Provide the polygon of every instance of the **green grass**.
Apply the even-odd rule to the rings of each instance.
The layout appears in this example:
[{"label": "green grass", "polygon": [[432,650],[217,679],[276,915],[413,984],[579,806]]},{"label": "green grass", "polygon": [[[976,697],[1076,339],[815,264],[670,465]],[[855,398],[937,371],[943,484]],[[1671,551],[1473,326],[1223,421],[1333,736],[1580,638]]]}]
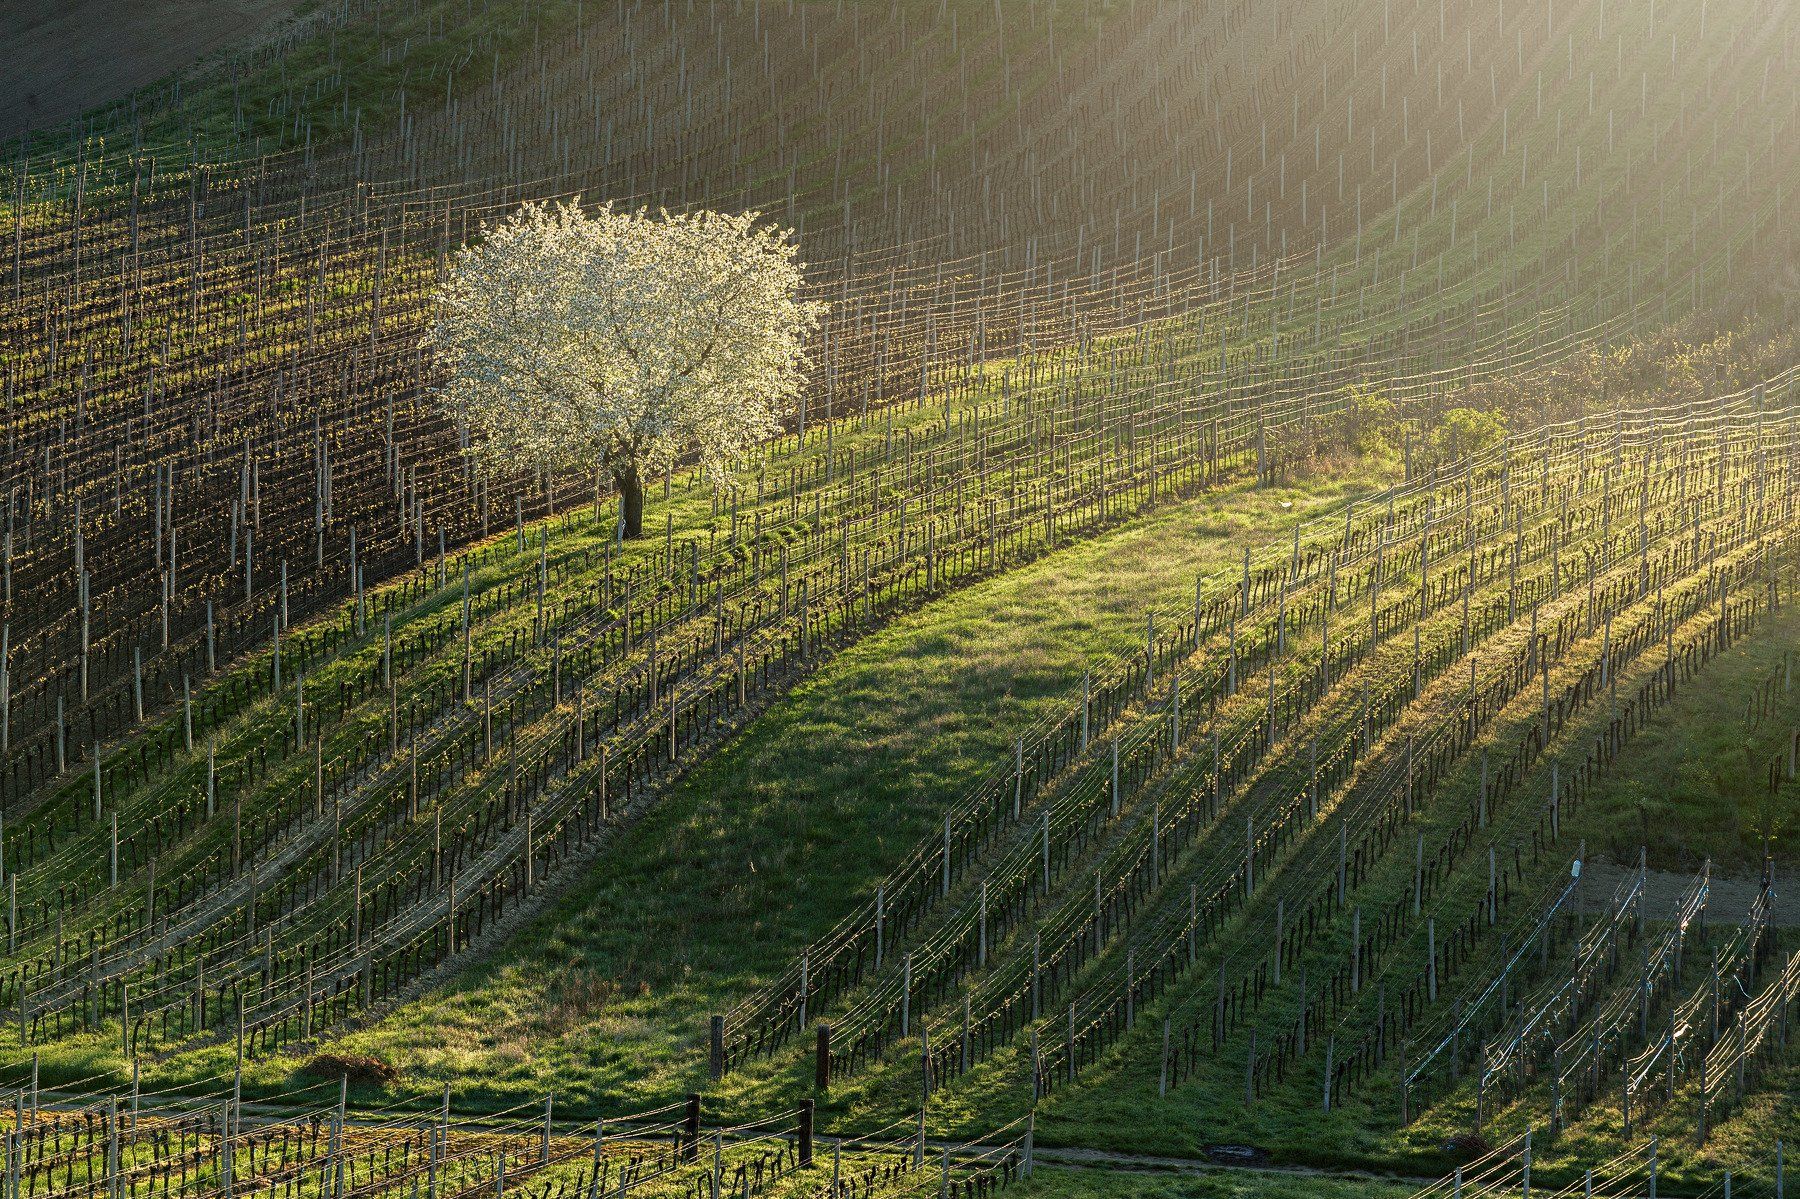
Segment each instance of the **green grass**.
[{"label": "green grass", "polygon": [[1734,873],[1753,872],[1759,867],[1765,845],[1780,858],[1792,861],[1800,828],[1799,791],[1790,785],[1771,797],[1765,770],[1800,720],[1800,680],[1784,691],[1778,678],[1770,712],[1754,728],[1746,719],[1746,705],[1760,685],[1780,671],[1800,640],[1800,625],[1790,611],[1777,627],[1786,634],[1736,647],[1708,669],[1704,683],[1685,689],[1659,717],[1653,735],[1611,774],[1591,798],[1593,847],[1622,862],[1635,861],[1637,845],[1646,845],[1652,863],[1668,870],[1695,870],[1710,857],[1716,868]]},{"label": "green grass", "polygon": [[[1079,1085],[1039,1106],[1040,1143],[1196,1157],[1218,1139],[1258,1144],[1285,1162],[1390,1167],[1427,1174],[1452,1164],[1440,1148],[1449,1136],[1468,1127],[1474,1092],[1466,1086],[1407,1129],[1398,1129],[1397,1101],[1389,1084],[1392,1067],[1325,1115],[1319,1109],[1317,1081],[1323,1078],[1323,1050],[1316,1048],[1289,1073],[1287,1082],[1248,1105],[1242,1101],[1242,1033],[1214,1069],[1171,1090],[1166,1101],[1156,1098],[1159,1008],[1139,1019],[1139,1030],[1082,1074]],[[1683,746],[1722,745],[1741,758],[1731,731],[1742,727],[1743,694],[1770,674],[1800,635],[1800,610],[1790,605],[1712,663],[1687,685],[1693,706],[1662,710],[1628,747],[1619,772],[1654,778],[1653,756],[1676,762]],[[1786,1105],[1757,1099],[1723,1124],[1708,1154],[1680,1154],[1687,1181],[1715,1181],[1721,1167],[1747,1172],[1759,1158],[1747,1146],[1770,1145],[1794,1120]],[[1667,785],[1669,836],[1715,837],[1741,861],[1748,846],[1714,825],[1707,795]],[[1027,1087],[1021,1064],[1010,1071],[1010,1089],[994,1083],[985,1094],[971,1094],[969,1085],[936,1100],[940,1120],[953,1108],[966,1120],[975,1108],[985,1115]],[[1543,1156],[1546,1168],[1603,1159],[1622,1149],[1615,1112],[1582,1132],[1579,1151]],[[1457,819],[1475,787],[1478,759],[1471,753],[1440,786],[1432,809]],[[1618,816],[1597,798],[1591,795],[1563,833],[1568,844],[1585,835],[1591,852],[1617,821]],[[1371,912],[1409,882],[1410,863],[1393,853],[1363,887],[1361,902]],[[1558,739],[1561,746],[1583,746],[1607,720],[1603,699]],[[1662,1131],[1674,1146],[1684,1130],[1692,1146],[1692,1105],[1678,1101]],[[1524,1115],[1487,1133],[1495,1144],[1524,1131]],[[1661,659],[1652,651],[1631,670],[1628,693]],[[1236,931],[1239,952],[1252,951],[1243,939],[1267,934],[1267,923]],[[1510,721],[1487,739],[1508,744],[1516,731]],[[1538,873],[1544,876],[1567,870],[1552,854]],[[1791,717],[1769,716],[1762,727],[1792,729]],[[1445,995],[1455,995],[1467,975],[1447,979]],[[1700,771],[1715,764],[1703,756],[1689,764]],[[1404,971],[1392,958],[1386,982]],[[1190,986],[1209,976],[1203,965]],[[1542,1102],[1532,1117],[1542,1123]],[[1638,835],[1634,821],[1624,838]]]},{"label": "green grass", "polygon": [[[488,957],[471,959],[445,984],[343,1039],[340,1048],[394,1060],[406,1072],[398,1090],[451,1086],[460,1108],[528,1100],[554,1091],[560,1108],[643,1106],[700,1084],[705,1021],[792,962],[801,945],[830,927],[926,834],[947,804],[1008,756],[1014,733],[1066,702],[1084,668],[1138,642],[1146,608],[1179,603],[1197,571],[1232,570],[1242,543],[1267,542],[1298,517],[1372,484],[1374,467],[1323,474],[1289,492],[1242,489],[1184,502],[904,616],[841,653],[675,786],[544,914]],[[1743,727],[1747,693],[1767,675],[1767,662],[1734,653],[1685,694],[1588,803],[1594,845],[1612,838],[1617,856],[1641,840],[1665,865],[1710,857],[1743,866],[1772,832],[1778,849],[1793,822],[1765,808],[1761,770],[1779,738],[1794,725],[1792,694],[1754,732]],[[1158,1107],[1146,1085],[1143,1036],[1082,1079],[1083,1094],[1039,1126],[1044,1142],[1151,1145],[1196,1154],[1224,1132],[1211,1117],[1235,1103],[1228,1084]],[[380,62],[351,36],[329,49],[310,45],[289,59],[288,78],[250,81],[250,134],[283,137],[287,114],[258,118],[269,98],[337,70],[333,57],[362,60],[347,68],[364,130],[386,120],[398,78],[410,76],[416,96],[469,47],[451,40],[418,39],[428,60]],[[1047,1167],[1027,1189],[1055,1193],[1280,1196],[1409,1194],[1410,1184],[1346,1177],[1225,1171],[1158,1174]],[[1323,1127],[1303,1085],[1225,1120],[1233,1136],[1267,1136],[1305,1158],[1362,1159],[1399,1150],[1387,1111],[1353,1099]],[[1420,189],[1402,201],[1412,229],[1451,262],[1448,298],[1415,298],[1416,309],[1446,308],[1482,283],[1531,273],[1531,260],[1561,246],[1560,222],[1544,212],[1518,244],[1499,250],[1501,218],[1464,226],[1460,247],[1436,201],[1427,217]],[[1392,250],[1383,276],[1378,229],[1353,260],[1345,243],[1336,251],[1348,269],[1330,304],[1354,344],[1397,319],[1390,313],[1363,322],[1359,288],[1394,289]],[[724,1110],[762,1110],[802,1094],[804,1063],[729,1079],[718,1096]],[[231,99],[216,80],[194,95],[205,117],[195,127],[222,146],[245,133],[230,128]],[[160,1066],[187,1079],[229,1069],[229,1047],[206,1046]],[[252,1063],[252,1087],[279,1088],[296,1070],[294,1057]],[[310,104],[322,137],[339,118],[335,85]],[[1602,1156],[1606,1130],[1584,1128],[1568,1145]],[[1591,167],[1584,192],[1618,193],[1616,163],[1608,176]],[[703,499],[676,500],[678,522],[700,527]],[[1640,254],[1634,215],[1630,256],[1643,269],[1658,256],[1653,237]],[[1428,282],[1415,242],[1411,300]],[[1244,330],[1243,344],[1302,354]],[[1750,1115],[1721,1139],[1760,1135]],[[900,1068],[881,1098],[905,1101]],[[1428,1124],[1413,1133],[1415,1153],[1432,1149]],[[1483,255],[1467,239],[1472,226],[1490,235]],[[456,6],[426,0],[425,23]],[[1502,184],[1514,173],[1509,162],[1490,155]],[[1604,232],[1625,259],[1622,225]],[[1295,317],[1291,291],[1286,333],[1307,325]],[[1587,206],[1558,195],[1556,213]]]},{"label": "green grass", "polygon": [[[274,738],[276,770],[252,789],[258,798],[289,797],[309,786],[310,766],[304,754],[295,759],[280,748],[289,723],[281,700],[258,700],[234,711],[224,725],[233,730],[235,742]],[[122,1070],[122,1064],[109,1058],[105,1046],[112,1041],[110,1030],[75,1034],[66,1045],[44,1046],[52,1051],[44,1063],[51,1073],[64,1077],[84,1076],[98,1069]],[[373,633],[333,649],[324,659],[306,663],[309,693],[329,692],[338,678],[353,679],[380,656]],[[382,737],[386,707],[378,696],[354,701],[330,736],[334,749]],[[677,488],[672,499],[660,501],[683,534],[715,533],[723,517],[709,514],[706,494],[686,485]],[[460,672],[454,645],[429,654],[423,662],[401,670],[397,680],[405,698],[430,692],[433,682],[453,678]],[[952,438],[961,436],[959,424],[937,424],[937,407],[908,409],[891,427],[922,432],[922,437],[909,440],[914,451],[936,452]],[[992,380],[985,375],[971,387],[957,389],[946,400],[946,411],[981,410],[991,431],[995,420],[1024,420],[1020,408],[995,418]],[[531,604],[527,598],[483,617],[475,634],[476,650],[500,645],[508,630],[526,620]],[[487,564],[477,582],[492,583],[518,573],[532,574],[533,548],[512,552],[507,534],[500,533],[494,562]],[[454,570],[444,588],[414,604],[410,619],[452,621],[457,589]],[[890,419],[853,429],[846,422],[835,439],[837,453],[872,446],[890,437]],[[605,519],[598,528],[583,518],[574,522],[573,535],[559,527],[554,539],[559,553],[570,553],[604,539]],[[230,847],[226,829],[207,825],[182,851],[183,859],[212,850],[216,858],[221,846]],[[555,584],[553,598],[578,596],[593,589],[596,565],[590,562],[585,572],[578,571]],[[1208,519],[1220,522],[1214,532],[1221,536],[1263,528],[1240,513],[1216,513]],[[778,494],[772,493],[765,503],[768,511],[777,515],[777,525],[764,536],[787,537],[797,525],[780,523],[784,506]],[[807,445],[782,449],[793,462],[816,460],[822,452],[821,440],[816,434]],[[112,904],[100,902],[88,905],[76,918],[91,922],[106,919]],[[131,798],[141,801],[168,779],[162,776],[132,788]],[[192,1056],[217,1066],[222,1048],[216,1044]],[[620,563],[657,545],[655,537],[618,556]],[[1166,583],[1164,589],[1184,596],[1192,576]],[[804,475],[797,485],[803,493],[817,489],[818,480]],[[1076,621],[1064,631],[1068,637],[1083,637],[1087,630]],[[181,865],[166,853],[161,863],[165,887],[171,865]],[[193,1078],[191,1062],[174,1070],[174,1077]],[[1142,607],[1128,592],[1125,597],[1134,617],[1142,613]],[[162,731],[173,730],[175,715],[162,717]],[[254,658],[237,669],[254,672],[261,667]],[[190,755],[182,760],[191,771],[201,759]],[[1395,463],[1384,459],[1378,470],[1391,474]],[[1209,351],[1197,348],[1190,359],[1205,360]],[[777,490],[782,486],[779,469],[770,478]],[[99,855],[88,859],[98,871]],[[37,875],[48,880],[49,871],[39,869]],[[584,985],[593,981],[584,977],[575,981]],[[85,784],[66,783],[79,791]],[[888,491],[896,489],[889,475]],[[197,795],[199,785],[188,780]],[[117,751],[128,755],[129,745]],[[926,485],[915,476],[912,483]]]},{"label": "green grass", "polygon": [[[1715,871],[1740,877],[1755,876],[1762,844],[1754,824],[1742,816],[1731,781],[1743,774],[1743,697],[1782,664],[1800,637],[1800,610],[1791,603],[1750,636],[1724,652],[1639,734],[1566,827],[1565,836],[1585,837],[1590,851],[1633,862],[1639,837],[1647,837],[1651,865],[1667,870],[1699,870],[1700,860],[1687,854],[1712,852]],[[1672,1108],[1658,1101],[1637,1115],[1636,1139],[1657,1133],[1666,1147],[1660,1158],[1674,1184],[1714,1181],[1723,1168],[1745,1175],[1765,1169],[1778,1137],[1792,1143],[1800,1131],[1800,1114],[1791,1103],[1796,1068],[1776,1064],[1747,1094],[1745,1103],[1714,1114],[1715,1127],[1703,1152],[1693,1145],[1695,1101],[1681,1088]],[[1585,1108],[1561,1137],[1538,1150],[1544,1169],[1576,1172],[1582,1163],[1605,1159],[1625,1146],[1617,1099]],[[1392,1132],[1388,1143],[1404,1151],[1424,1153],[1455,1131],[1468,1129],[1475,1105],[1473,1087],[1466,1084],[1435,1104],[1411,1129]],[[1531,1112],[1515,1105],[1499,1115],[1499,1130],[1487,1134],[1495,1142],[1522,1131],[1525,1119],[1542,1123],[1545,1100],[1534,1094]],[[1565,736],[1571,745],[1593,736],[1606,719],[1604,703]],[[1759,733],[1793,728],[1794,693],[1788,693],[1786,708],[1765,719]],[[1778,930],[1778,962],[1793,948],[1793,933]],[[1653,795],[1655,811],[1641,822],[1635,799]],[[1776,814],[1786,828],[1793,824],[1792,787],[1783,791],[1789,809]],[[1758,754],[1751,799],[1761,796],[1763,756]],[[1718,911],[1716,920],[1738,921],[1742,911]],[[1684,992],[1697,984],[1691,967],[1682,978]],[[1777,861],[1791,859],[1776,842]]]},{"label": "green grass", "polygon": [[1246,538],[1264,542],[1297,519],[1373,488],[1385,467],[1358,466],[1292,489],[1237,488],[1182,504],[942,601],[861,641],[793,692],[683,782],[604,856],[592,875],[491,961],[345,1041],[343,1048],[392,1059],[414,1085],[450,1082],[464,1103],[558,1091],[560,1102],[635,1103],[699,1083],[707,1011],[718,1011],[781,969],[804,942],[826,930],[933,825],[944,806],[1006,755],[1016,731],[1069,700],[1086,668],[1137,643],[1146,608],[1178,602],[1190,593],[1195,572],[1232,570]]},{"label": "green grass", "polygon": [[[810,473],[827,452],[844,455],[872,450],[900,431],[920,454],[940,453],[954,435],[932,408],[917,407],[878,422],[842,423],[832,439],[782,440],[757,464],[744,467],[734,481],[747,495],[757,489],[757,471],[767,468],[770,491],[760,510],[773,518],[764,535],[765,548],[798,538],[805,521],[787,517],[785,470],[800,470],[799,492],[828,496],[853,511],[876,503],[849,484],[832,485]],[[260,744],[271,746],[277,768],[242,795],[247,813],[311,786],[311,757],[285,749],[292,719],[286,692],[277,697],[255,696],[196,724],[196,751],[181,758],[176,768],[204,777],[205,742],[215,741],[222,768],[244,759]],[[595,524],[581,508],[567,521],[557,519],[531,526],[523,550],[513,551],[511,532],[499,532],[484,546],[472,583],[478,600],[494,587],[536,575],[540,535],[549,530],[549,559],[553,566],[611,542],[611,509]],[[745,552],[727,547],[722,538],[729,516],[711,509],[710,493],[691,472],[652,503],[668,521],[666,539],[706,546],[709,562]],[[381,657],[380,615],[373,614],[364,635],[344,638],[335,648],[303,664],[309,695],[326,704],[340,682],[356,683]],[[387,700],[364,694],[344,711],[327,713],[331,759],[385,735]],[[460,678],[460,648],[448,643],[418,663],[395,667],[402,703],[433,694],[432,687]],[[395,635],[403,637],[416,625],[454,624],[461,593],[454,563],[436,590],[396,610]],[[476,609],[473,657],[501,648],[512,631],[530,627],[532,601],[517,597],[495,610]],[[602,564],[596,559],[553,580],[547,598],[552,607],[575,601],[592,615]],[[161,860],[165,887],[183,862],[229,839],[229,829],[203,828],[195,841]],[[978,386],[947,397],[945,411],[982,413],[993,427],[995,404],[991,386]],[[641,565],[666,544],[654,528],[646,539],[624,543],[613,556],[614,572]],[[161,775],[109,793],[113,803],[156,801],[169,776]],[[269,671],[269,653],[254,651],[227,672],[230,679],[266,678]],[[349,630],[352,608],[348,603],[296,629],[301,639],[339,621]],[[77,803],[86,795],[86,778],[73,776],[51,785]],[[161,716],[158,733],[172,739],[181,719],[178,711]],[[70,804],[40,804],[37,818],[51,821]],[[51,888],[68,881],[39,868],[33,880]],[[130,758],[133,746],[129,741],[110,751],[114,762]],[[294,633],[286,640],[290,676],[296,668]],[[408,577],[415,582],[431,578],[432,565]],[[97,904],[80,918],[105,919]],[[98,856],[84,863],[104,879]],[[857,465],[863,479],[874,466],[872,459]],[[745,538],[754,507],[745,500]],[[548,661],[541,648],[532,653],[542,668]],[[201,691],[196,711],[205,712],[207,692]],[[606,678],[621,673],[616,665],[600,672]],[[892,491],[895,466],[884,467]],[[188,778],[194,795],[204,784]]]}]

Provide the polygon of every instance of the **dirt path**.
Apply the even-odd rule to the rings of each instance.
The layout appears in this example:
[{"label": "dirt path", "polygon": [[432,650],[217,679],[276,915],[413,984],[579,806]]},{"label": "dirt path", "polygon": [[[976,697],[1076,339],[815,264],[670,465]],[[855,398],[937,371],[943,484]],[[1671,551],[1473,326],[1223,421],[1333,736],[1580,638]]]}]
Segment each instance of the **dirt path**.
[{"label": "dirt path", "polygon": [[298,0],[3,0],[0,9],[0,139],[50,126],[168,75],[225,46],[260,36],[298,6]]},{"label": "dirt path", "polygon": [[[1715,872],[1712,878],[1706,912],[1707,923],[1723,925],[1743,923],[1761,882],[1756,875],[1725,876]],[[1575,895],[1580,911],[1603,911],[1618,886],[1633,869],[1599,859],[1584,863],[1581,884]],[[1649,870],[1646,882],[1646,917],[1656,919],[1671,911],[1681,894],[1692,884],[1695,875],[1673,871]],[[1776,927],[1800,927],[1800,875],[1779,872],[1774,876],[1770,923]]]}]

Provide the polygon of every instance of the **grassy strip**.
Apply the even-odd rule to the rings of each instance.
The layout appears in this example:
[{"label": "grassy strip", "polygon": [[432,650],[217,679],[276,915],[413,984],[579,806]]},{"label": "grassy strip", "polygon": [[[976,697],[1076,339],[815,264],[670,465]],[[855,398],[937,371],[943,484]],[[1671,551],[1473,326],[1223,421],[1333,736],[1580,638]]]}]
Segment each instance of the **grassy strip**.
[{"label": "grassy strip", "polygon": [[1638,845],[1647,847],[1651,862],[1667,870],[1695,870],[1709,858],[1718,872],[1752,875],[1760,869],[1764,848],[1791,862],[1800,813],[1793,810],[1791,789],[1769,795],[1765,770],[1800,720],[1800,682],[1785,691],[1778,681],[1769,714],[1753,726],[1746,718],[1746,707],[1759,687],[1782,671],[1800,638],[1800,623],[1790,616],[1775,627],[1783,632],[1772,643],[1736,648],[1708,670],[1706,685],[1682,691],[1660,716],[1655,733],[1587,799],[1593,817],[1588,832],[1590,849],[1621,862],[1634,862]]},{"label": "grassy strip", "polygon": [[[1644,831],[1634,812],[1617,805],[1618,796],[1662,773],[1656,790],[1664,808],[1648,827],[1651,865],[1668,869],[1689,869],[1683,845],[1707,840],[1722,852],[1714,871],[1741,876],[1753,873],[1762,847],[1756,830],[1717,810],[1715,796],[1686,782],[1688,778],[1725,778],[1742,765],[1743,696],[1780,664],[1800,636],[1800,611],[1790,604],[1761,630],[1722,654],[1635,738],[1625,760],[1585,800],[1579,816],[1565,827],[1564,838],[1585,837],[1591,852],[1605,853],[1612,840],[1631,846],[1614,857],[1635,861],[1636,838]],[[1672,1108],[1654,1098],[1635,1114],[1634,1142],[1656,1132],[1665,1147],[1659,1160],[1673,1184],[1701,1184],[1728,1168],[1741,1176],[1766,1171],[1776,1138],[1792,1142],[1800,1133],[1800,1113],[1789,1100],[1795,1076],[1792,1066],[1771,1070],[1743,1105],[1715,1124],[1705,1151],[1695,1150],[1691,1075],[1684,1077]],[[1581,1162],[1605,1159],[1624,1148],[1622,1117],[1616,1097],[1586,1106],[1561,1137],[1535,1151],[1546,1169],[1576,1170]],[[1393,1133],[1389,1142],[1417,1153],[1470,1126],[1475,1104],[1473,1082],[1466,1079],[1464,1086],[1432,1108],[1411,1128]],[[1515,1104],[1492,1118],[1507,1123],[1487,1136],[1496,1142],[1516,1131],[1521,1118],[1542,1120],[1545,1103],[1539,1095],[1532,1111]],[[1592,737],[1608,716],[1603,704],[1562,735],[1570,746]],[[1743,912],[1713,907],[1708,921],[1719,927],[1742,918]],[[1697,985],[1700,967],[1689,964],[1677,992],[1685,993]],[[1777,932],[1782,955],[1793,945],[1793,934]],[[1614,986],[1630,986],[1634,976],[1625,969]]]},{"label": "grassy strip", "polygon": [[[1227,1137],[1247,1140],[1282,1154],[1286,1160],[1372,1162],[1435,1160],[1437,1147],[1453,1133],[1466,1128],[1466,1120],[1430,1125],[1426,1120],[1401,1133],[1384,1132],[1394,1121],[1391,1098],[1374,1086],[1335,1105],[1329,1117],[1320,1112],[1317,1085],[1323,1049],[1316,1047],[1289,1082],[1248,1107],[1241,1102],[1241,1064],[1235,1076],[1228,1056],[1214,1080],[1174,1088],[1166,1102],[1156,1102],[1156,1021],[1150,1018],[1122,1052],[1085,1072],[1080,1087],[1067,1102],[1060,1098],[1040,1113],[1039,1132],[1045,1142],[1192,1154],[1210,1138]],[[1791,645],[1796,621],[1791,610],[1780,614],[1749,642],[1751,663],[1740,667],[1752,679],[1764,677],[1784,646]],[[1441,784],[1433,806],[1441,812],[1460,812],[1480,770],[1478,757],[1468,754],[1454,776]],[[1603,703],[1590,714],[1587,722],[1559,735],[1564,745],[1579,745],[1606,717]],[[1577,836],[1604,828],[1604,817],[1584,806],[1581,826],[1565,826],[1564,839],[1572,846]],[[1689,684],[1690,693],[1711,688],[1710,672]],[[1365,891],[1361,903],[1372,911],[1380,894]],[[1396,858],[1393,873],[1410,878],[1410,867]],[[1552,863],[1545,870],[1567,870]],[[1726,708],[1741,713],[1741,704]]]},{"label": "grassy strip", "polygon": [[621,841],[607,877],[590,879],[493,962],[347,1041],[345,1048],[391,1058],[418,1082],[451,1082],[464,1102],[472,1086],[483,1103],[558,1088],[560,1102],[632,1102],[698,1082],[705,1015],[782,968],[802,943],[831,927],[863,885],[886,869],[933,824],[944,803],[1007,750],[1014,732],[1069,696],[1094,658],[1135,644],[1145,609],[1187,595],[1195,572],[1234,569],[1243,537],[1264,538],[1340,499],[1374,488],[1384,467],[1360,466],[1324,475],[1303,489],[1262,491],[1243,487],[1188,502],[934,605],[863,641],[796,691],[690,778]]}]

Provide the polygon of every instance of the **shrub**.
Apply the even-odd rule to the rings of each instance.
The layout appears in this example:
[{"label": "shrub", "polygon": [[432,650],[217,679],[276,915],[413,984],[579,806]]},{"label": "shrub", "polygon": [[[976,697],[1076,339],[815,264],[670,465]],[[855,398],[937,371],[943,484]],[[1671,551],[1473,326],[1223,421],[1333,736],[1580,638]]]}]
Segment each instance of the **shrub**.
[{"label": "shrub", "polygon": [[1428,435],[1428,447],[1436,461],[1447,464],[1455,463],[1476,455],[1496,445],[1506,436],[1506,424],[1503,415],[1498,412],[1465,407],[1449,409]]},{"label": "shrub", "polygon": [[1364,457],[1385,455],[1392,452],[1399,425],[1392,400],[1378,385],[1371,383],[1347,384],[1340,390],[1344,405],[1339,417],[1339,434],[1347,450]]}]

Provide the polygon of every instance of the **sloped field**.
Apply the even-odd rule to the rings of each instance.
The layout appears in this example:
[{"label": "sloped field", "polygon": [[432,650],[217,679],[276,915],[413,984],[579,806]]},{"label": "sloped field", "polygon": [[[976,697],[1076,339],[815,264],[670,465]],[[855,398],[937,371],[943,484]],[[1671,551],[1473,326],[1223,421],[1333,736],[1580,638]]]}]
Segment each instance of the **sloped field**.
[{"label": "sloped field", "polygon": [[[355,0],[13,147],[0,197],[6,516],[0,559],[0,851],[7,1198],[249,1193],[743,1196],[1100,1188],[1077,1164],[1039,1170],[1042,1148],[1253,1163],[1449,1177],[1446,1194],[1599,1183],[1601,1193],[1783,1186],[1787,1017],[1800,977],[1765,884],[1794,869],[1796,360],[1794,10],[1743,1],[1549,3],[509,3]],[[431,397],[440,374],[420,342],[447,254],[525,200],[753,209],[795,228],[826,318],[785,431],[715,480],[685,465],[652,482],[646,539],[620,541],[604,478],[482,476]],[[1360,1193],[1352,1176],[1248,1175],[1267,1193]],[[1187,1174],[1114,1188],[1223,1195],[1241,1184]]]}]

